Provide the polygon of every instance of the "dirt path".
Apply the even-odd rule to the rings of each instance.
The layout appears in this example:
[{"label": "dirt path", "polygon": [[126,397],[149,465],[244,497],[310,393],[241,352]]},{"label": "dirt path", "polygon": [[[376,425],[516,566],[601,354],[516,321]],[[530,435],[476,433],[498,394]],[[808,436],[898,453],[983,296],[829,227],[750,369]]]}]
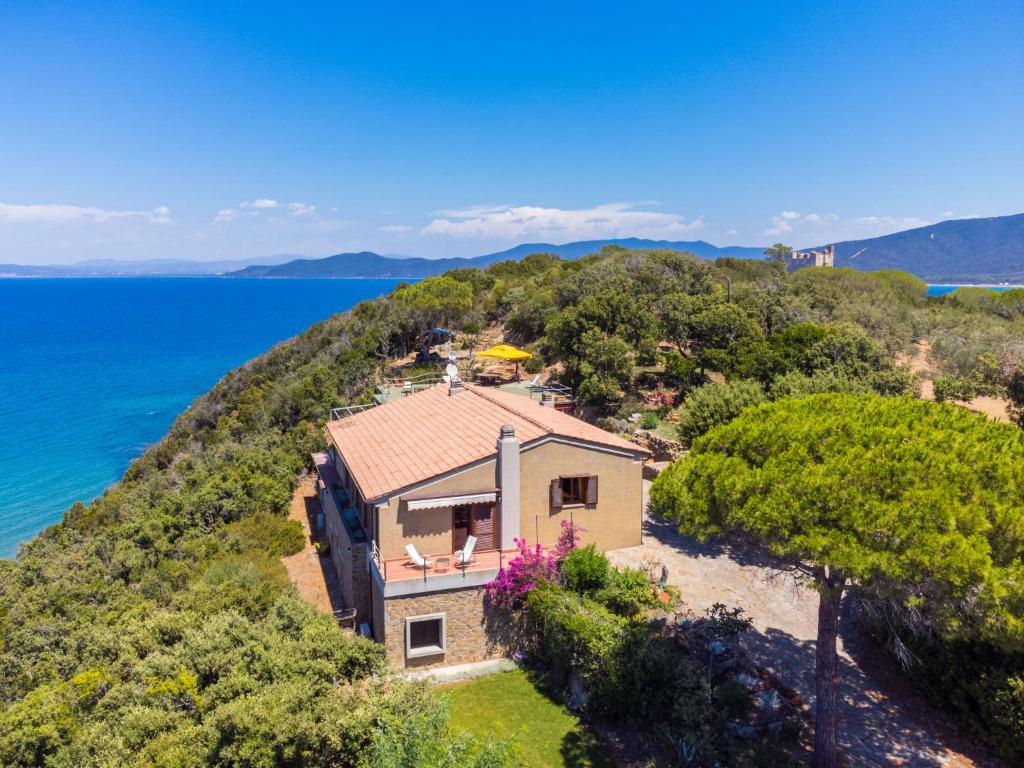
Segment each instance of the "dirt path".
[{"label": "dirt path", "polygon": [[[926,340],[922,340],[917,343],[913,357],[906,360],[905,364],[912,373],[921,374],[921,395],[923,399],[935,400],[933,379],[935,371],[930,358],[930,343]],[[964,404],[967,408],[984,414],[993,420],[1006,423],[1010,421],[1007,408],[1009,402],[1003,398],[987,396],[978,396],[969,402]]]},{"label": "dirt path", "polygon": [[[670,582],[680,590],[684,602],[699,613],[716,602],[743,607],[754,623],[754,628],[743,643],[753,658],[813,705],[813,677],[818,595],[785,575],[772,577],[773,572],[755,556],[735,549],[707,546],[681,536],[671,527],[647,520],[643,545],[608,553],[617,566],[639,566],[650,557],[668,566]],[[911,691],[896,674],[887,674],[887,664],[853,636],[849,619],[845,619],[840,645],[842,720],[838,739],[849,766],[946,766],[952,768],[998,768],[1002,766],[956,738],[942,720]]]},{"label": "dirt path", "polygon": [[333,610],[343,607],[340,601],[340,590],[334,570],[328,557],[321,557],[315,549],[311,525],[322,510],[312,479],[304,478],[300,482],[291,502],[289,517],[302,525],[306,542],[304,548],[296,554],[281,559],[291,580],[296,586],[300,597],[324,613],[331,614]]}]

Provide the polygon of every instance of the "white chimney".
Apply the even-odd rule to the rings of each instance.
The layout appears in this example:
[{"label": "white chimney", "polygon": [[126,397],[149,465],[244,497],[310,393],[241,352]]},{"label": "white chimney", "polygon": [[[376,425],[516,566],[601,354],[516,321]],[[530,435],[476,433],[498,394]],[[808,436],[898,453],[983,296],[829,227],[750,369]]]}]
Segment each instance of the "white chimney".
[{"label": "white chimney", "polygon": [[497,444],[497,483],[500,490],[500,532],[501,536],[500,547],[505,550],[514,546],[513,539],[520,537],[520,444],[514,433],[514,428],[509,425],[502,425]]}]

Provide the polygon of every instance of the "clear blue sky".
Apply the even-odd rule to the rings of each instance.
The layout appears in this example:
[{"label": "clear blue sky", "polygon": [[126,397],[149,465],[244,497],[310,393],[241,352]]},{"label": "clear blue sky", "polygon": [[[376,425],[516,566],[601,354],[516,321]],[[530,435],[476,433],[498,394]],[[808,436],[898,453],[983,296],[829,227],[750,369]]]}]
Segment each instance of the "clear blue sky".
[{"label": "clear blue sky", "polygon": [[6,2],[0,6],[0,262],[43,263],[92,258],[244,258],[286,252],[320,256],[353,248],[430,256],[473,255],[519,243],[634,235],[760,245],[780,239],[798,246],[887,232],[943,218],[1024,212],[1024,4],[1020,0],[899,2],[861,1],[686,3],[332,3],[324,5],[196,2],[175,4]]}]

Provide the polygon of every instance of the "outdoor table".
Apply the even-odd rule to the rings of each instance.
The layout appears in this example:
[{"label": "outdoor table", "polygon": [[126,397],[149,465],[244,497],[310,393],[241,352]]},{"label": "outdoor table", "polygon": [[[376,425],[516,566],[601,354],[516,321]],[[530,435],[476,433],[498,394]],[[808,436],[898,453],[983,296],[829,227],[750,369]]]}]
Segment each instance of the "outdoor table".
[{"label": "outdoor table", "polygon": [[445,557],[446,558],[435,558],[435,572],[447,572],[450,564],[450,559]]}]

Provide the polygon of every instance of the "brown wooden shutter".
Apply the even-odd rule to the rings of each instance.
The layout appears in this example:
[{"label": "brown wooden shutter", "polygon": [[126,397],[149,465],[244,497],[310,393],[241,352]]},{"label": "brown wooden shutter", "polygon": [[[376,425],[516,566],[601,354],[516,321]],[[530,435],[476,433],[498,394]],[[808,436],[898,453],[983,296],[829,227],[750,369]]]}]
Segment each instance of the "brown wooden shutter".
[{"label": "brown wooden shutter", "polygon": [[562,498],[561,479],[555,479],[551,481],[550,491],[551,503],[552,508],[559,509],[563,506]]},{"label": "brown wooden shutter", "polygon": [[586,478],[586,504],[590,505],[598,503],[598,480],[597,476],[590,476]]},{"label": "brown wooden shutter", "polygon": [[494,523],[495,509],[495,504],[479,504],[474,506],[472,517],[472,534],[478,538],[477,548],[482,551],[495,549]]}]

